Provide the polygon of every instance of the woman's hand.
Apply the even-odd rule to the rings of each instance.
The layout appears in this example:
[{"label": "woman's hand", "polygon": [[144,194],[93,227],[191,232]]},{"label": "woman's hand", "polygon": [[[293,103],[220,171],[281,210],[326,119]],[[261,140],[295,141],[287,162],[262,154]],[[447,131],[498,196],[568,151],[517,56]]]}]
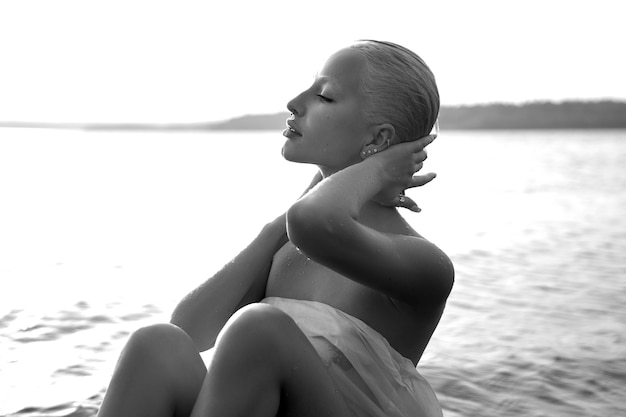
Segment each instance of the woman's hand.
[{"label": "woman's hand", "polygon": [[382,168],[384,185],[382,190],[375,196],[374,200],[383,205],[407,208],[416,212],[422,211],[412,199],[404,195],[406,189],[422,186],[430,182],[437,176],[434,172],[423,175],[414,175],[422,168],[427,156],[425,149],[436,137],[436,135],[429,135],[414,141],[401,143],[391,146],[383,151],[368,157],[378,162]]}]

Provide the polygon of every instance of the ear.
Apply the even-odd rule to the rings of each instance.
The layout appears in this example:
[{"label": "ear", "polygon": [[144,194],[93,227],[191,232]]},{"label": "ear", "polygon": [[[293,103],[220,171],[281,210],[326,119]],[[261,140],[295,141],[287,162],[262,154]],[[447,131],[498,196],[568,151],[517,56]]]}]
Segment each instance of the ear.
[{"label": "ear", "polygon": [[372,135],[363,146],[360,154],[362,159],[382,151],[389,147],[395,138],[395,128],[390,123],[385,123],[374,126],[371,131]]}]

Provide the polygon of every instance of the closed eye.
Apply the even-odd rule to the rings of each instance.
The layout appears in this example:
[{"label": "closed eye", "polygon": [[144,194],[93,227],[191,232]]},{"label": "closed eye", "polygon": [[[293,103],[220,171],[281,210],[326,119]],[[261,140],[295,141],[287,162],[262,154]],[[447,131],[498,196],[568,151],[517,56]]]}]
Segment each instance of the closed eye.
[{"label": "closed eye", "polygon": [[328,103],[333,102],[333,100],[323,95],[319,94],[317,96],[322,102],[326,102]]}]

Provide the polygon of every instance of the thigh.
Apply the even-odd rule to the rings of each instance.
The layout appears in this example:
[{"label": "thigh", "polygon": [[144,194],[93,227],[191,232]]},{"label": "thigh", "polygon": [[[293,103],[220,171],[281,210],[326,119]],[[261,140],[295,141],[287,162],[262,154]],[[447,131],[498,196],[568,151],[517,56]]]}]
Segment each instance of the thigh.
[{"label": "thigh", "polygon": [[193,414],[206,416],[244,414],[250,416],[282,415],[289,416],[350,416],[342,395],[313,346],[292,319],[278,308],[263,304],[255,304],[242,309],[227,323],[216,344],[215,352]]}]

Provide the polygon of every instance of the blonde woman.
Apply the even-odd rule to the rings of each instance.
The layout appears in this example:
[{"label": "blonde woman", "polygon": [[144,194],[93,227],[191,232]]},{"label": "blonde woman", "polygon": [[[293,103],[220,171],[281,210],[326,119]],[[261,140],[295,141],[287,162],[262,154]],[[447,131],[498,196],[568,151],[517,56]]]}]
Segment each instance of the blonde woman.
[{"label": "blonde woman", "polygon": [[[273,221],[229,264],[182,300],[172,315],[171,324],[154,325],[136,331],[124,349],[98,415],[103,416],[159,416],[442,416],[434,391],[415,368],[440,319],[454,280],[453,265],[442,251],[411,228],[397,208],[420,210],[404,191],[430,182],[435,174],[416,175],[426,158],[425,148],[435,137],[427,135],[436,123],[440,99],[433,74],[418,56],[397,44],[375,41],[360,41],[330,56],[311,86],[290,101],[283,155],[287,160],[318,165],[320,171],[303,196],[285,213]],[[206,366],[199,352],[210,350]]]}]

